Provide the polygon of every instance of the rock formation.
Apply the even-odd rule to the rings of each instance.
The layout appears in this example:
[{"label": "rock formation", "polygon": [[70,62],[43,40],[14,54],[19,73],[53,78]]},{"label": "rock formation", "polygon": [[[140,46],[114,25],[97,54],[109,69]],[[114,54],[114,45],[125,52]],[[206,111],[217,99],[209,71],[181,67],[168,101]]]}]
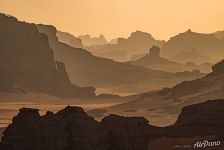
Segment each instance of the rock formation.
[{"label": "rock formation", "polygon": [[141,117],[123,117],[115,115],[111,115],[106,117],[102,120],[102,124],[110,130],[109,136],[110,138],[110,150],[146,150],[147,148],[148,141],[149,135],[148,135],[150,127],[147,120],[145,118]]},{"label": "rock formation", "polygon": [[94,88],[80,88],[70,83],[68,75],[66,71],[65,66],[62,62],[55,61],[53,52],[49,45],[48,38],[45,34],[40,34],[36,28],[35,24],[30,24],[23,22],[18,21],[17,19],[13,17],[0,14],[0,46],[1,44],[0,53],[0,89],[7,91],[28,91],[41,92],[58,96],[64,97],[87,96],[94,96]]},{"label": "rock formation", "polygon": [[116,61],[126,61],[130,59],[133,55],[138,55],[147,53],[148,49],[154,45],[161,46],[165,43],[164,41],[160,41],[153,38],[151,34],[144,32],[140,31],[136,31],[136,32],[131,33],[130,37],[126,38],[117,38],[117,42],[114,44],[108,44],[97,46],[90,46],[85,48],[94,54],[98,56],[112,59]]},{"label": "rock formation", "polygon": [[[78,107],[69,106],[55,114],[51,112],[47,112],[46,115],[42,116],[38,113],[38,109],[24,108],[20,109],[18,115],[13,118],[12,123],[7,128],[0,144],[0,149],[3,150],[70,150],[76,149],[81,150],[147,150],[149,141],[153,140],[155,138],[169,137],[177,140],[186,137],[196,138],[201,137],[201,139],[211,136],[216,136],[216,139],[223,141],[224,137],[223,136],[224,131],[223,129],[224,121],[221,119],[224,115],[224,100],[213,100],[185,107],[182,111],[175,124],[162,128],[149,125],[147,120],[141,117],[125,117],[114,115],[110,115],[106,117],[100,122],[95,121],[92,117],[87,116],[83,109]],[[165,146],[158,145],[158,147],[163,147]],[[168,146],[170,141],[167,141]]]},{"label": "rock formation", "polygon": [[[189,80],[197,78],[204,76],[203,73],[194,74],[189,73],[182,75],[184,74],[167,73],[169,72],[153,70],[137,66],[132,65],[127,63],[116,62],[110,59],[101,58],[93,55],[84,49],[74,48],[68,45],[58,41],[56,34],[57,30],[54,26],[44,25],[37,25],[39,32],[47,35],[50,45],[53,50],[56,59],[65,63],[68,73],[70,77],[71,81],[81,86],[86,86],[90,85],[99,88],[107,89],[113,93],[118,93],[119,91],[123,91],[129,93],[134,91],[135,93],[142,92],[148,90],[160,89],[162,87],[167,86],[171,83],[178,83],[184,80]],[[164,84],[158,84],[158,82],[162,83]]]},{"label": "rock formation", "polygon": [[2,145],[12,145],[21,150],[71,150],[75,149],[82,150],[107,150],[109,145],[107,139],[108,130],[106,129],[96,121],[92,118],[86,115],[82,108],[69,106],[55,114],[48,112],[44,116],[40,116],[37,109],[24,108],[20,109],[19,114],[13,118],[13,122],[6,130],[2,139]]},{"label": "rock formation", "polygon": [[128,62],[134,65],[139,66],[140,66],[156,70],[160,70],[170,72],[178,72],[191,71],[196,70],[194,69],[200,70],[203,72],[210,72],[212,67],[212,65],[210,64],[205,64],[197,65],[193,63],[188,62],[186,65],[172,61],[169,60],[160,56],[160,48],[156,46],[152,46],[149,51],[149,54],[146,55],[134,61],[132,61]]},{"label": "rock formation", "polygon": [[95,46],[99,45],[103,45],[108,43],[104,36],[102,35],[101,35],[98,37],[92,37],[89,35],[82,35],[78,37],[82,40],[83,44],[83,47]]}]

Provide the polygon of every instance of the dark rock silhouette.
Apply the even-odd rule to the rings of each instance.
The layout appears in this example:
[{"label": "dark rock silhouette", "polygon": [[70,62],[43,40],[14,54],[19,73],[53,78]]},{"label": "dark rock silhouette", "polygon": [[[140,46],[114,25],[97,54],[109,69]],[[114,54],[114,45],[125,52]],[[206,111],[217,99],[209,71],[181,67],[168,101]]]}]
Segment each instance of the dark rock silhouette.
[{"label": "dark rock silhouette", "polygon": [[[69,106],[55,114],[48,112],[43,117],[38,113],[38,109],[24,108],[20,109],[18,115],[13,118],[12,124],[9,125],[4,133],[0,146],[1,150],[15,149],[22,150],[68,150],[72,149],[87,150],[148,150],[148,143],[155,138],[169,137],[177,140],[185,137],[189,137],[193,138],[200,137],[216,136],[216,139],[223,140],[223,132],[224,134],[223,125],[224,123],[222,119],[223,115],[224,99],[219,100],[211,100],[206,102],[185,107],[182,111],[177,120],[176,123],[170,126],[161,128],[149,125],[147,120],[141,117],[125,117],[114,115],[110,115],[104,118],[101,123],[86,115],[82,108]],[[158,147],[169,146],[169,141],[167,141],[167,145],[157,145]]]},{"label": "dark rock silhouette", "polygon": [[128,60],[134,55],[144,54],[147,53],[149,47],[152,47],[153,45],[162,46],[164,43],[164,41],[160,41],[153,38],[151,34],[139,31],[135,31],[137,32],[133,32],[127,39],[123,38],[119,38],[117,39],[117,43],[113,44],[108,44],[97,46],[86,47],[86,49],[93,53],[93,54],[98,56],[112,59],[116,61],[126,61]]},{"label": "dark rock silhouette", "polygon": [[66,71],[65,66],[62,62],[55,61],[53,52],[49,45],[48,41],[48,37],[44,34],[40,34],[36,28],[35,24],[30,24],[23,22],[18,21],[16,18],[2,14],[0,14],[0,46],[1,44],[0,53],[0,89],[6,91],[21,91],[25,92],[30,91],[41,92],[58,96],[64,97],[87,96],[94,96],[94,88],[79,88],[78,86],[71,84],[68,75]]},{"label": "dark rock silhouette", "polygon": [[149,135],[148,135],[150,127],[147,120],[145,118],[141,117],[123,117],[115,115],[111,115],[106,117],[102,120],[102,124],[110,130],[110,135],[109,133],[110,141],[110,150],[146,150],[147,148],[148,141]]},{"label": "dark rock silhouette", "polygon": [[69,45],[76,48],[83,48],[82,40],[81,39],[74,36],[69,33],[64,32],[60,31],[57,31],[57,34],[56,34],[58,38],[59,41]]},{"label": "dark rock silhouette", "polygon": [[69,106],[55,114],[48,112],[45,116],[40,116],[37,109],[22,108],[17,116],[13,118],[13,122],[6,130],[2,139],[2,144],[7,145],[14,145],[17,149],[24,150],[70,150],[74,149],[85,150],[104,150],[108,149],[107,134],[109,131],[92,118],[86,115],[82,108]]},{"label": "dark rock silhouette", "polygon": [[188,62],[186,65],[179,63],[174,62],[167,59],[161,57],[160,54],[160,48],[156,46],[152,46],[154,47],[151,47],[148,54],[134,61],[132,61],[128,62],[134,65],[139,66],[140,66],[156,70],[161,70],[171,72],[191,71],[192,71],[197,69],[202,71],[203,72],[210,72],[212,68],[212,64],[205,64],[197,65],[193,63]]}]

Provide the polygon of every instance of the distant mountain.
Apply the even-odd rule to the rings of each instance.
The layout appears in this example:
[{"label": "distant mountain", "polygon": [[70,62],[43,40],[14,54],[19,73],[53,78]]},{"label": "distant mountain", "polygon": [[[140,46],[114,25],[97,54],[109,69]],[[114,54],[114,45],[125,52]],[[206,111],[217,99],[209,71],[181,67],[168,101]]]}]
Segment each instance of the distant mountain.
[{"label": "distant mountain", "polygon": [[103,45],[108,43],[104,36],[102,35],[101,35],[98,37],[92,37],[89,35],[82,35],[78,37],[82,40],[83,44],[83,47],[95,46],[99,45]]},{"label": "distant mountain", "polygon": [[224,31],[218,31],[212,34],[217,38],[222,39],[224,39]]},{"label": "distant mountain", "polygon": [[212,34],[206,34],[191,32],[193,31],[189,30],[185,32],[173,37],[168,41],[167,41],[161,49],[161,55],[166,58],[170,58],[171,60],[183,63],[189,62],[193,62],[198,64],[206,62],[217,62],[217,60],[221,60],[224,56],[224,45],[223,41],[217,38]]},{"label": "distant mountain", "polygon": [[[140,113],[138,114],[146,117],[148,113],[154,115],[150,117],[152,124],[159,124],[163,126],[166,126],[173,123],[183,107],[189,105],[206,101],[212,99],[224,99],[224,81],[223,83],[224,75],[224,60],[213,66],[213,72],[202,78],[190,81],[185,81],[171,88],[165,88],[161,90],[140,94],[140,97],[130,102],[125,103],[114,106],[109,109],[111,114],[111,112],[124,115],[131,116],[138,112]],[[134,114],[129,112],[130,113],[124,112],[127,110],[135,110]]]},{"label": "distant mountain", "polygon": [[166,86],[170,86],[185,80],[193,79],[204,76],[204,74],[198,73],[183,73],[181,74],[169,73],[162,71],[156,71],[148,69],[141,67],[131,65],[127,63],[122,63],[116,62],[110,59],[107,59],[94,56],[90,53],[84,49],[74,48],[58,41],[56,37],[56,28],[52,26],[41,25],[37,25],[40,32],[48,35],[49,42],[51,47],[54,51],[56,59],[64,62],[67,68],[72,81],[73,82],[83,86],[90,85],[102,89],[109,89],[109,91],[129,93],[130,92],[142,92],[151,89],[157,89]]},{"label": "distant mountain", "polygon": [[73,47],[80,48],[84,47],[83,46],[82,41],[81,39],[76,37],[69,33],[60,31],[57,31],[56,37],[57,36],[59,41],[63,43],[67,44]]},{"label": "distant mountain", "polygon": [[211,72],[212,68],[212,64],[205,64],[197,65],[193,63],[190,63],[190,62],[185,65],[181,64],[182,63],[177,63],[161,57],[160,54],[160,48],[156,46],[154,46],[149,50],[149,54],[145,55],[144,57],[140,58],[135,61],[130,61],[131,64],[148,68],[155,70],[161,70],[169,72],[173,72],[188,71],[199,70],[203,72]]},{"label": "distant mountain", "polygon": [[2,14],[0,14],[0,80],[0,91],[17,92],[30,92],[28,91],[40,92],[54,95],[62,97],[88,97],[95,96],[94,88],[81,88],[71,83],[64,64],[54,59],[54,54],[49,44],[47,36],[44,34],[40,34],[36,28],[35,24],[30,24],[23,22],[18,21],[16,18]]},{"label": "distant mountain", "polygon": [[156,45],[160,47],[164,44],[164,41],[160,41],[153,38],[151,34],[145,32],[137,31],[135,32],[133,32],[127,39],[123,38],[119,38],[117,39],[117,43],[113,44],[107,44],[98,46],[94,46],[86,47],[86,49],[93,53],[93,54],[98,56],[112,59],[116,61],[126,61],[130,59],[133,55],[138,55],[143,53],[147,53],[148,49],[154,45]]}]

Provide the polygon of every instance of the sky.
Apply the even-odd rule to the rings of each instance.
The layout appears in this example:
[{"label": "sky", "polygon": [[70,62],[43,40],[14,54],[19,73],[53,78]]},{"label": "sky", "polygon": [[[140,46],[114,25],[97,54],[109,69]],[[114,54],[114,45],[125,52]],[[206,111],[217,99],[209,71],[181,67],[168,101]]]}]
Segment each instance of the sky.
[{"label": "sky", "polygon": [[20,20],[35,23],[50,24],[55,26],[59,30],[68,32],[76,36],[85,34],[89,34],[93,36],[98,36],[102,33],[108,40],[119,37],[127,37],[134,31],[139,30],[151,33],[156,39],[167,40],[171,37],[179,33],[184,32],[188,29],[191,29],[196,32],[207,33],[224,30],[224,0],[0,0],[0,12],[12,15]]}]

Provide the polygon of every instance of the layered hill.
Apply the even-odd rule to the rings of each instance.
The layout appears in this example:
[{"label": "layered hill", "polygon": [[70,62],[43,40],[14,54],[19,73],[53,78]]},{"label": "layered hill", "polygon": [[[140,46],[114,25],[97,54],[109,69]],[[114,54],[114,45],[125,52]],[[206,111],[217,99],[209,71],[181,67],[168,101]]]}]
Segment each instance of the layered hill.
[{"label": "layered hill", "polygon": [[60,31],[57,31],[56,35],[57,35],[59,41],[63,43],[67,44],[73,47],[80,48],[84,47],[83,46],[82,41],[81,39],[76,37],[69,33]]},{"label": "layered hill", "polygon": [[[153,122],[153,124],[160,124],[161,126],[165,126],[173,123],[183,107],[189,105],[205,101],[211,99],[224,99],[224,84],[223,80],[224,76],[224,61],[222,61],[217,64],[213,66],[213,72],[202,78],[190,81],[185,81],[171,88],[165,88],[161,90],[140,94],[140,97],[133,101],[114,106],[109,109],[113,113],[121,114],[131,116],[136,114],[145,116]],[[136,110],[132,112],[126,110]],[[148,114],[152,114],[149,117]],[[164,120],[161,119],[164,118]]]},{"label": "layered hill", "polygon": [[50,47],[47,36],[44,34],[40,34],[36,28],[35,24],[30,24],[23,22],[18,21],[16,18],[2,14],[0,14],[0,76],[0,90],[3,91],[26,92],[31,91],[37,92],[41,92],[58,96],[66,97],[85,96],[94,96],[94,88],[81,88],[71,83],[64,64],[61,62],[55,60],[53,51]]},{"label": "layered hill", "polygon": [[103,57],[112,59],[116,61],[126,61],[128,60],[134,55],[144,54],[147,53],[148,49],[154,45],[161,46],[164,44],[164,41],[160,41],[153,38],[151,34],[145,32],[137,31],[135,32],[133,32],[127,39],[123,38],[118,38],[116,43],[114,44],[106,44],[98,46],[86,47],[87,51],[88,50],[95,55]]},{"label": "layered hill", "polygon": [[57,32],[56,28],[52,26],[42,25],[37,25],[40,32],[48,35],[49,42],[51,47],[54,51],[55,56],[57,60],[64,62],[68,70],[68,74],[70,75],[72,82],[76,83],[79,85],[85,86],[90,85],[96,87],[96,88],[109,89],[109,91],[120,92],[126,92],[131,93],[142,92],[147,90],[156,89],[166,86],[170,86],[180,82],[180,81],[193,79],[198,78],[204,75],[200,73],[170,73],[162,71],[157,71],[148,69],[141,67],[135,66],[125,63],[116,62],[110,59],[107,59],[94,56],[90,53],[84,49],[74,48],[66,44],[62,43],[57,40],[56,33]]},{"label": "layered hill", "polygon": [[224,45],[223,40],[217,38],[212,34],[206,34],[191,32],[193,31],[189,30],[187,31],[179,34],[171,38],[170,39],[170,40],[166,42],[162,48],[161,47],[162,56],[166,58],[169,58],[177,62],[183,62],[181,63],[192,62],[198,63],[211,62],[216,62],[217,60],[221,60],[224,56],[224,51],[223,53]]},{"label": "layered hill", "polygon": [[149,54],[145,55],[145,56],[138,59],[134,61],[130,61],[131,64],[148,68],[155,70],[161,70],[169,72],[173,72],[188,71],[199,70],[203,72],[211,72],[212,68],[212,64],[205,63],[200,65],[197,65],[193,63],[190,63],[190,62],[184,65],[184,64],[174,62],[167,59],[161,57],[160,54],[160,48],[156,46],[154,46],[149,50]]}]

